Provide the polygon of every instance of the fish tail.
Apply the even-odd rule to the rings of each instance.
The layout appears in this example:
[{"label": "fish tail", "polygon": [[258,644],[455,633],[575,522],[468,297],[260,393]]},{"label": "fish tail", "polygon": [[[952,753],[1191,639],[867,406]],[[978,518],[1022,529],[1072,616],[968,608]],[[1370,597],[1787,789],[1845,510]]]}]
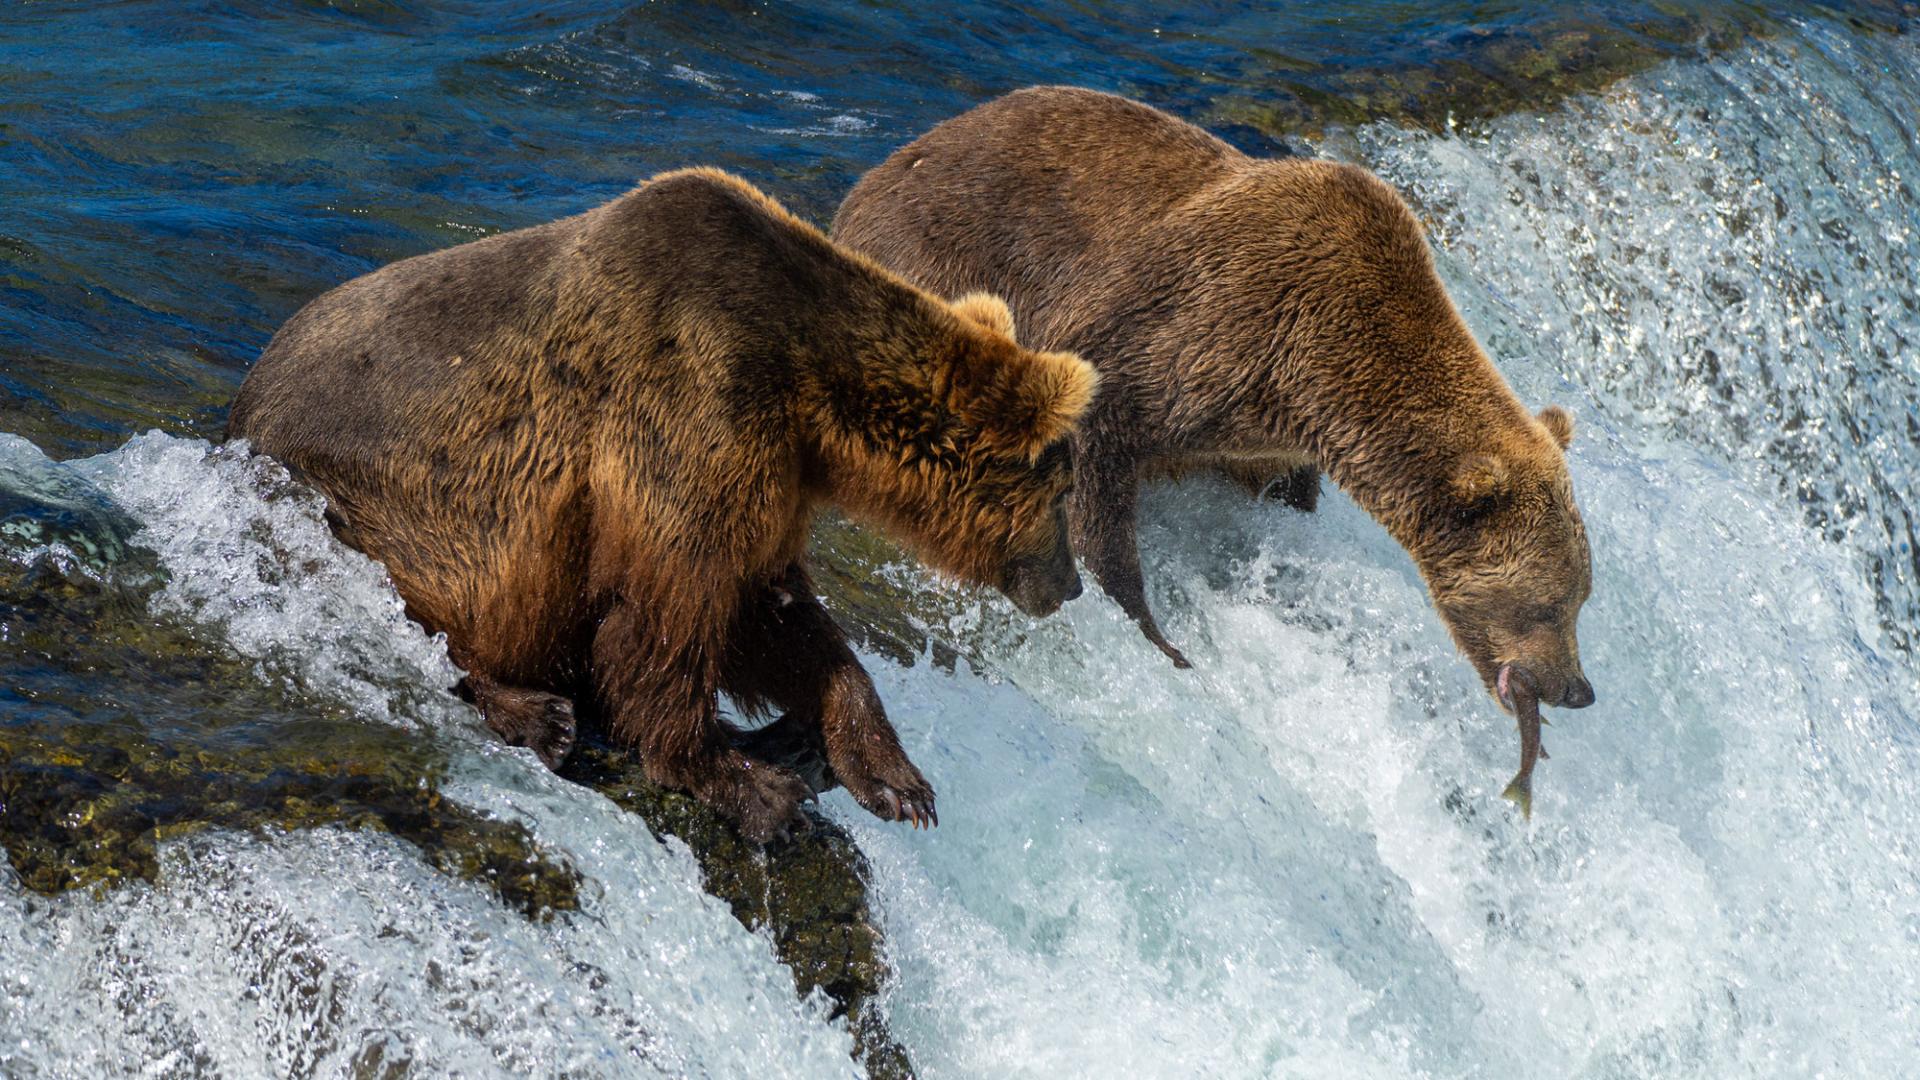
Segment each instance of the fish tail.
[{"label": "fish tail", "polygon": [[1531,819],[1531,787],[1530,780],[1515,779],[1502,791],[1502,798],[1514,803],[1519,807],[1527,820]]}]

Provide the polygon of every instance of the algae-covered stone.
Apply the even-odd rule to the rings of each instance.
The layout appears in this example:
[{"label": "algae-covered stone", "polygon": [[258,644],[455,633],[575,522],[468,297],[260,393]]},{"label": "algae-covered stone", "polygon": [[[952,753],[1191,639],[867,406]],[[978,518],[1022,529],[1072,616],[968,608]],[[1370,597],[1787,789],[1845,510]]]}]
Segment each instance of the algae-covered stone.
[{"label": "algae-covered stone", "polygon": [[154,879],[159,841],[206,829],[289,830],[334,825],[383,831],[416,846],[434,867],[488,887],[508,906],[538,920],[578,908],[580,876],[571,866],[540,848],[521,825],[488,818],[438,795],[439,765],[418,750],[416,736],[353,725],[334,726],[323,721],[327,740],[343,748],[340,756],[285,755],[261,748],[186,751],[154,743],[148,733],[133,723],[77,723],[38,733],[0,727],[0,843],[24,886],[44,893]]},{"label": "algae-covered stone", "polygon": [[130,530],[76,492],[33,491],[38,498],[7,506],[7,537],[34,543],[0,549],[0,692],[9,705],[0,721],[0,844],[26,887],[46,893],[153,878],[161,839],[209,828],[256,830],[341,825],[380,829],[417,846],[436,867],[485,884],[511,906],[537,918],[578,907],[578,873],[536,846],[522,826],[492,819],[439,798],[444,759],[416,734],[370,724],[262,678],[252,666],[177,625],[149,616],[146,603],[160,577],[156,567],[123,545]]},{"label": "algae-covered stone", "polygon": [[761,849],[748,844],[721,815],[688,797],[662,789],[645,780],[637,758],[601,744],[590,743],[577,748],[561,775],[591,787],[642,818],[657,836],[682,840],[700,864],[707,891],[728,904],[738,920],[749,929],[767,931],[781,960],[791,968],[799,994],[825,993],[854,1036],[857,1056],[874,1078],[911,1076],[907,1055],[888,1033],[877,999],[889,976],[867,898],[867,863],[845,830],[809,809],[806,829]]}]

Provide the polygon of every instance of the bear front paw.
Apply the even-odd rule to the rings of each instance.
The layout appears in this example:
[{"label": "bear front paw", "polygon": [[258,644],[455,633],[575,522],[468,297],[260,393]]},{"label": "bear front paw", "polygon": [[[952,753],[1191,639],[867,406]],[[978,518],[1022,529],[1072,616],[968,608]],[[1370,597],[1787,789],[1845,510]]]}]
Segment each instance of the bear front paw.
[{"label": "bear front paw", "polygon": [[571,753],[577,739],[577,726],[573,703],[566,698],[555,696],[543,708],[536,727],[530,732],[525,745],[532,749],[549,769],[557,772]]},{"label": "bear front paw", "polygon": [[830,755],[834,775],[860,805],[883,820],[909,822],[916,828],[932,828],[938,824],[934,790],[897,744],[889,745],[873,740],[864,740],[849,748],[837,748]]},{"label": "bear front paw", "polygon": [[577,727],[573,703],[565,697],[540,691],[491,685],[474,688],[473,699],[487,723],[508,745],[531,748],[549,769],[558,771],[575,746]]}]

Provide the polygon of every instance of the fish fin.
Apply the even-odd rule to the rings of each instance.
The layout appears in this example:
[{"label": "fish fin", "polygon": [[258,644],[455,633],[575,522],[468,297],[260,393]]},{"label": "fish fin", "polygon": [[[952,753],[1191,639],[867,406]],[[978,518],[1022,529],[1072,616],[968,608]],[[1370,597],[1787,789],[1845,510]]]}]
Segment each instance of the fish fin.
[{"label": "fish fin", "polygon": [[1550,760],[1550,755],[1542,743],[1539,748],[1539,758],[1542,760]]},{"label": "fish fin", "polygon": [[1520,808],[1525,818],[1530,821],[1531,817],[1531,793],[1530,782],[1524,782],[1517,778],[1502,791],[1502,798],[1514,803]]}]

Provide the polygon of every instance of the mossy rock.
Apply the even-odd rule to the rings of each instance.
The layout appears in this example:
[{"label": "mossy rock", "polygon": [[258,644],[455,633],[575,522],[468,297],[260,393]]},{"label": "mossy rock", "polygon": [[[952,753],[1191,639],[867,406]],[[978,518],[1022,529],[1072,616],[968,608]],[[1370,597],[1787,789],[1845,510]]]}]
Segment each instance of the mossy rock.
[{"label": "mossy rock", "polygon": [[481,884],[509,907],[535,920],[578,909],[581,878],[571,865],[540,848],[522,825],[495,820],[440,797],[436,762],[422,760],[417,737],[403,732],[337,730],[322,721],[340,754],[287,756],[260,750],[184,750],[155,743],[138,725],[81,723],[42,733],[0,728],[0,843],[24,886],[44,894],[155,878],[159,841],[205,829],[269,831],[335,826],[383,831],[414,845],[440,870]]},{"label": "mossy rock", "polygon": [[744,927],[768,931],[779,957],[793,972],[798,993],[804,996],[819,990],[835,1003],[834,1016],[844,1016],[860,1060],[875,1079],[913,1076],[905,1051],[892,1039],[876,1001],[890,976],[867,898],[868,865],[850,836],[840,827],[808,808],[805,828],[759,849],[744,840],[727,820],[703,804],[648,782],[633,755],[590,741],[576,749],[561,775],[598,791],[643,819],[656,836],[682,840],[700,864],[706,891],[727,903]]},{"label": "mossy rock", "polygon": [[[579,908],[581,877],[571,865],[541,848],[522,825],[491,819],[440,796],[441,764],[420,750],[417,736],[396,730],[295,721],[292,743],[326,742],[340,752],[286,757],[265,751],[187,750],[155,744],[137,724],[75,724],[47,734],[0,727],[0,845],[25,887],[46,894],[155,879],[159,842],[206,828],[268,832],[330,826],[383,831],[416,847],[433,867],[489,888],[507,907],[540,921]],[[639,815],[657,836],[680,838],[700,862],[706,887],[750,930],[766,929],[802,996],[819,990],[835,1003],[834,1016],[845,1016],[860,1058],[874,1077],[912,1076],[905,1051],[892,1040],[876,1001],[889,975],[866,895],[867,864],[844,829],[811,812],[808,830],[763,849],[754,848],[713,810],[646,782],[632,756],[602,746],[582,746],[564,774]]]}]

